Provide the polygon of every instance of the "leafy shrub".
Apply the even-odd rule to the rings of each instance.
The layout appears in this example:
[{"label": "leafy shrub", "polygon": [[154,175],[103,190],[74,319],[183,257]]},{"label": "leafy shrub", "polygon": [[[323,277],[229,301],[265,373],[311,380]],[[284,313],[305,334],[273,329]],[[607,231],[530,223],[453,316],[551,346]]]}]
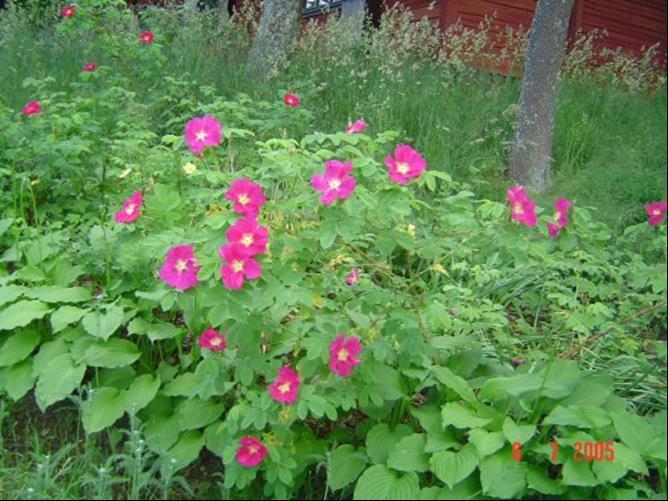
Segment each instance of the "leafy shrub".
[{"label": "leafy shrub", "polygon": [[[168,479],[196,460],[205,447],[223,460],[225,489],[278,498],[292,497],[321,466],[327,471],[327,489],[360,499],[440,499],[444,497],[651,497],[665,491],[666,444],[665,387],[659,379],[645,394],[632,392],[666,361],[665,341],[656,340],[666,326],[666,226],[632,225],[619,237],[576,204],[570,225],[555,239],[549,239],[542,210],[538,230],[517,226],[504,203],[478,199],[468,186],[447,175],[450,165],[430,159],[429,169],[406,186],[390,182],[383,160],[402,139],[394,130],[346,135],[343,122],[318,132],[306,105],[288,109],[276,94],[271,101],[224,97],[186,76],[163,81],[151,100],[122,86],[122,77],[148,82],[164,59],[160,39],[145,47],[136,39],[140,29],[118,5],[99,2],[84,6],[78,14],[91,22],[61,30],[105,30],[115,66],[101,65],[62,93],[51,79],[26,81],[43,105],[42,114],[25,117],[5,106],[0,112],[3,218],[0,222],[0,388],[14,401],[33,391],[42,411],[68,397],[77,402],[87,434],[127,426],[141,430],[151,453],[160,458],[160,473],[132,456],[135,436],[131,434],[124,469]],[[257,219],[269,230],[269,249],[259,258],[262,274],[235,292],[222,285],[219,250],[237,216],[223,194],[239,178],[249,178],[263,187],[267,200]],[[350,197],[324,206],[309,181],[333,158],[352,163],[356,186]],[[159,280],[158,272],[170,247],[192,244],[199,267],[199,285],[180,292]],[[186,150],[182,132],[186,121],[206,114],[223,122],[223,144],[198,156]],[[341,333],[361,340],[360,362],[346,378],[330,370],[331,344]],[[267,390],[285,365],[299,372],[300,384],[295,404],[276,403]],[[257,438],[269,453],[255,468],[243,467],[237,459],[241,437]],[[143,191],[142,215],[132,224],[115,224],[112,217],[129,195]],[[614,367],[621,357],[635,357],[651,366],[641,380],[629,384]],[[212,328],[224,334],[227,346],[222,352],[201,348],[198,336]],[[615,459],[578,458],[578,444],[602,443]]]}]

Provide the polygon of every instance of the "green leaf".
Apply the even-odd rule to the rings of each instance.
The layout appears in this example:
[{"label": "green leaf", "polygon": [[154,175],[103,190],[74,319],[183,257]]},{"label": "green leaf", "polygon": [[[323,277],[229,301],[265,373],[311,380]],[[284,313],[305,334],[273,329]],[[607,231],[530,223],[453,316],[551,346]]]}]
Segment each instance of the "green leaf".
[{"label": "green leaf", "polygon": [[149,374],[144,374],[135,379],[127,390],[124,391],[123,397],[125,401],[125,408],[129,413],[134,414],[148,405],[155,397],[160,387],[161,382],[159,377],[155,377]]},{"label": "green leaf", "polygon": [[5,369],[4,382],[4,387],[7,393],[12,400],[16,401],[23,397],[33,386],[35,379],[32,374],[32,359],[28,359]]},{"label": "green leaf", "polygon": [[338,490],[346,486],[355,481],[365,468],[367,464],[367,459],[364,453],[355,449],[352,445],[346,444],[338,447],[332,452],[329,458],[328,473],[328,481],[330,488],[334,491]]},{"label": "green leaf", "polygon": [[23,360],[28,357],[39,343],[40,339],[39,332],[35,329],[30,329],[17,332],[9,337],[0,347],[0,367],[13,365]]},{"label": "green leaf", "polygon": [[86,350],[80,362],[93,367],[104,367],[109,368],[122,367],[130,365],[140,357],[141,353],[135,344],[126,340],[115,338],[104,341],[93,342]]},{"label": "green leaf", "polygon": [[434,454],[430,460],[431,470],[439,479],[448,485],[451,489],[457,484],[469,476],[474,471],[478,464],[479,459],[474,446],[471,444],[466,444],[459,452],[443,451]]},{"label": "green leaf", "polygon": [[520,461],[515,461],[512,456],[510,449],[505,449],[481,460],[480,465],[480,477],[483,495],[504,499],[521,498],[519,494],[524,488],[525,484],[527,465]]},{"label": "green leaf", "polygon": [[397,443],[390,453],[387,462],[388,466],[396,470],[410,472],[416,471],[419,472],[429,471],[429,466],[428,455],[424,452],[426,443],[426,438],[424,434],[414,434],[403,438]]},{"label": "green leaf", "polygon": [[642,455],[655,438],[655,433],[652,427],[646,419],[625,411],[623,412],[612,412],[611,415],[615,429],[622,441],[634,451]]},{"label": "green leaf", "polygon": [[544,467],[540,467],[535,465],[529,465],[527,473],[527,483],[529,488],[546,495],[557,496],[566,492],[567,488],[559,483],[558,481],[549,477]]},{"label": "green leaf", "polygon": [[16,299],[24,294],[28,289],[28,288],[22,286],[14,285],[7,285],[0,288],[0,306],[12,302]]},{"label": "green leaf", "polygon": [[512,444],[516,442],[523,444],[527,442],[536,432],[536,426],[532,425],[517,425],[512,418],[506,417],[503,423],[502,430],[503,428],[503,433],[507,440]]},{"label": "green leaf", "polygon": [[86,314],[83,318],[82,324],[86,332],[96,337],[106,340],[121,326],[124,317],[122,308],[115,306],[113,306],[106,311],[106,313],[98,312],[91,312]]},{"label": "green leaf", "polygon": [[156,322],[150,323],[139,317],[135,317],[128,325],[128,333],[132,334],[147,335],[151,341],[155,341],[167,339],[172,339],[178,336],[183,330],[169,323],[163,322]]},{"label": "green leaf", "polygon": [[480,428],[470,430],[469,435],[469,440],[475,447],[480,458],[493,454],[504,446],[505,442],[504,436],[502,432],[489,432]]},{"label": "green leaf", "polygon": [[506,394],[517,397],[525,393],[538,390],[543,385],[543,378],[535,374],[519,374],[511,377],[498,377],[487,380],[481,388],[479,395],[479,399],[495,401],[506,397]]},{"label": "green leaf", "polygon": [[93,395],[87,401],[82,404],[82,423],[87,433],[94,433],[102,430],[112,425],[124,415],[126,408],[124,394],[116,388],[110,387],[102,387],[93,390]]},{"label": "green leaf", "polygon": [[190,464],[198,458],[201,450],[204,445],[205,441],[204,435],[198,431],[185,431],[179,438],[177,443],[166,453],[165,457],[170,464],[173,472],[182,469]]},{"label": "green leaf", "polygon": [[72,393],[80,385],[85,373],[86,366],[75,364],[70,353],[66,353],[49,360],[43,368],[38,378],[35,395],[38,405],[42,411],[45,411],[49,406],[58,401],[63,399]]},{"label": "green leaf", "polygon": [[398,475],[390,471],[383,465],[374,465],[366,470],[359,479],[356,485],[353,498],[356,500],[411,500],[416,499],[419,494],[419,483],[418,476],[413,472],[403,475]]},{"label": "green leaf", "polygon": [[52,310],[44,302],[36,301],[23,300],[9,306],[0,312],[0,330],[10,330],[27,325],[34,320],[44,317],[44,316]]},{"label": "green leaf", "polygon": [[161,393],[168,396],[192,396],[195,392],[194,390],[198,383],[195,373],[189,372],[180,375],[175,378],[164,386]]},{"label": "green leaf", "polygon": [[145,426],[144,433],[148,444],[151,449],[161,454],[166,453],[178,440],[180,432],[179,424],[177,415],[163,416],[152,413],[148,421]]},{"label": "green leaf", "polygon": [[69,325],[79,321],[85,313],[84,309],[68,305],[66,305],[61,307],[52,314],[50,319],[53,332],[55,333],[59,332]]},{"label": "green leaf", "polygon": [[219,418],[225,408],[224,404],[217,404],[211,401],[207,401],[196,398],[183,401],[177,408],[177,414],[179,418],[179,422],[181,430],[188,430],[202,428]]},{"label": "green leaf", "polygon": [[451,426],[464,429],[482,427],[491,422],[491,419],[478,417],[469,409],[456,402],[452,402],[444,405],[441,410],[442,427]]},{"label": "green leaf", "polygon": [[56,303],[81,302],[90,301],[92,297],[90,292],[88,289],[81,287],[72,287],[48,286],[42,286],[32,289],[25,293],[26,296],[33,299],[37,299],[49,303]]},{"label": "green leaf", "polygon": [[329,223],[321,226],[320,231],[321,231],[320,240],[320,244],[323,249],[327,249],[332,246],[336,238],[336,233],[334,224]]},{"label": "green leaf", "polygon": [[595,407],[579,406],[564,407],[559,404],[543,421],[544,425],[576,426],[582,428],[600,428],[610,424],[610,418],[607,412],[603,409]]},{"label": "green leaf", "polygon": [[470,403],[476,403],[476,398],[472,390],[466,381],[452,372],[448,367],[435,367],[433,370],[436,377],[440,382],[457,393],[460,397]]},{"label": "green leaf", "polygon": [[375,425],[367,434],[366,439],[366,447],[367,453],[372,462],[378,464],[386,462],[391,451],[398,442],[403,438],[413,433],[412,429],[405,425],[398,425],[394,430],[390,430],[389,426],[384,423]]},{"label": "green leaf", "polygon": [[574,461],[572,457],[569,457],[564,465],[562,469],[562,483],[566,485],[585,487],[592,487],[598,485],[599,482],[592,472],[592,468],[591,463],[584,461]]}]

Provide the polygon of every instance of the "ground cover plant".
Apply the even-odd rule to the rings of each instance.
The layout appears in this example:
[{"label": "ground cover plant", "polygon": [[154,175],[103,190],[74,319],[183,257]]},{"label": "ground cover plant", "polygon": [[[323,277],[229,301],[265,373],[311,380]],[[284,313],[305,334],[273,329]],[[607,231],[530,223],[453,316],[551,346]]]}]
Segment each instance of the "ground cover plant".
[{"label": "ground cover plant", "polygon": [[[552,192],[536,200],[524,188],[501,180],[517,82],[467,67],[469,43],[445,45],[426,25],[408,25],[404,13],[393,11],[363,49],[336,24],[307,28],[285,74],[251,88],[239,69],[254,17],[252,11],[221,21],[216,11],[200,13],[192,6],[144,10],[139,17],[119,1],[93,0],[50,9],[39,27],[23,11],[10,10],[0,24],[0,43],[21,48],[21,61],[2,50],[8,68],[0,106],[0,394],[0,496],[8,498],[168,498],[172,497],[390,499],[505,498],[663,498],[666,491],[666,288],[665,83],[641,62],[584,72],[579,45],[572,51],[556,140],[559,181]],[[582,195],[604,164],[614,172],[587,198]],[[615,172],[623,173],[626,186],[608,196]],[[408,37],[386,40],[391,26]],[[634,142],[617,144],[621,128]],[[434,106],[434,87],[447,98]],[[603,215],[592,206],[608,197]]]}]

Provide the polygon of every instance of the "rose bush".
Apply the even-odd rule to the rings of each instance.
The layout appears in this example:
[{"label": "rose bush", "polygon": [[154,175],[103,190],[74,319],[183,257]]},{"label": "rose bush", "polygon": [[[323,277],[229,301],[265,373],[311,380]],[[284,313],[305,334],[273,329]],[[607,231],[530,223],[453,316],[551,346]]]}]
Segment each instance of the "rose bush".
[{"label": "rose bush", "polygon": [[[273,102],[223,97],[187,78],[162,82],[159,97],[145,103],[123,86],[118,70],[144,79],[161,59],[160,32],[151,32],[151,44],[138,42],[139,27],[127,23],[128,31],[105,31],[122,57],[114,68],[101,63],[94,72],[84,72],[68,93],[56,90],[51,79],[25,82],[42,105],[34,116],[0,107],[3,218],[0,222],[0,390],[15,401],[32,390],[42,411],[69,397],[79,404],[83,426],[90,434],[125,426],[128,415],[140,426],[148,447],[178,471],[196,461],[204,448],[221,458],[225,487],[267,497],[290,498],[324,465],[329,489],[361,499],[440,499],[444,496],[514,498],[525,496],[601,497],[654,495],[652,477],[665,492],[666,444],[665,413],[640,415],[654,404],[637,395],[629,406],[632,389],[622,388],[606,368],[625,354],[642,354],[653,345],[650,362],[665,365],[665,344],[648,335],[665,328],[666,258],[665,204],[648,208],[649,221],[615,235],[575,201],[556,200],[554,218],[535,203],[523,187],[509,187],[508,204],[481,199],[448,174],[448,164],[424,157],[396,132],[360,127],[351,135],[341,123],[324,132],[311,124],[308,100],[277,90]],[[116,5],[92,1],[64,20],[63,30],[105,29],[98,19],[130,20]],[[576,460],[576,442],[613,443],[615,462]],[[553,456],[551,440],[561,447]]]}]

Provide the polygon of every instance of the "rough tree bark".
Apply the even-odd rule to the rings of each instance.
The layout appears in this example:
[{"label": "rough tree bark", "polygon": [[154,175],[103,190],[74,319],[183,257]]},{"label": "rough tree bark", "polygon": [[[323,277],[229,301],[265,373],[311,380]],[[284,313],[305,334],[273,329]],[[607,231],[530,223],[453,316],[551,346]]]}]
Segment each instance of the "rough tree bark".
[{"label": "rough tree bark", "polygon": [[530,31],[519,102],[519,108],[514,128],[513,142],[508,162],[512,179],[528,186],[538,192],[544,191],[549,185],[555,108],[557,99],[560,69],[564,55],[570,16],[574,0],[539,0]]},{"label": "rough tree bark", "polygon": [[298,34],[300,17],[303,4],[303,0],[265,0],[260,19],[259,25],[246,61],[246,73],[252,77],[266,79],[281,68],[287,59],[288,53]]}]

